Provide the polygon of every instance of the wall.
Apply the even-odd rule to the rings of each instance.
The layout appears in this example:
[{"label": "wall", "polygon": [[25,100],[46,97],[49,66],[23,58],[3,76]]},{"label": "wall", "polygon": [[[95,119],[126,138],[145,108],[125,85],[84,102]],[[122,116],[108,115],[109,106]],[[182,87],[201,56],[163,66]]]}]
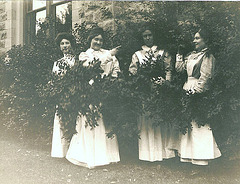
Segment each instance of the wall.
[{"label": "wall", "polygon": [[[126,14],[127,14],[127,17],[131,19],[135,21],[142,21],[141,10],[144,10],[151,11],[151,6],[155,3],[153,2],[133,2],[123,1],[125,2],[117,1],[73,1],[73,25],[77,23],[78,24],[80,24],[85,21],[89,24],[98,23],[98,25],[106,29],[110,29],[114,30],[116,25],[115,24],[114,19],[117,19],[121,21],[122,17],[126,18],[126,16],[122,16]],[[158,2],[160,6],[162,2]]]},{"label": "wall", "polygon": [[113,4],[113,2],[105,1],[73,1],[73,12],[72,10],[73,18],[73,25],[77,23],[78,24],[80,24],[85,21],[90,25],[97,22],[101,27],[112,27],[114,26],[112,10]]},{"label": "wall", "polygon": [[18,45],[23,43],[23,21],[24,23],[23,11],[24,1],[12,0],[10,1],[6,1],[5,5],[5,9],[7,16],[7,18],[5,22],[5,27],[7,34],[6,40],[5,49],[8,50],[14,45]]},{"label": "wall", "polygon": [[23,24],[24,20],[23,15],[23,5],[24,5],[23,1],[16,0],[12,0],[10,1],[0,1],[0,56],[14,45],[22,44],[23,42]]},{"label": "wall", "polygon": [[5,45],[7,33],[5,27],[6,26],[7,14],[5,10],[5,3],[7,2],[1,1],[0,4],[0,55],[1,55],[5,52],[6,48],[5,50]]},{"label": "wall", "polygon": [[[142,20],[141,14],[141,10],[151,10],[151,7],[154,2],[150,2],[112,1],[90,1],[92,0],[84,1],[80,1],[72,0],[72,22],[73,28],[76,23],[80,24],[85,21],[90,25],[96,23],[105,29],[109,29],[114,31],[116,28],[116,22],[113,20],[116,20],[124,22],[126,19],[126,17],[132,19],[136,21]],[[19,0],[9,0],[5,1],[0,1],[0,56],[14,45],[23,44],[24,36],[24,23],[25,19],[24,14],[26,10],[24,5],[28,0],[21,1]],[[158,1],[159,5],[163,2],[159,2]]]}]

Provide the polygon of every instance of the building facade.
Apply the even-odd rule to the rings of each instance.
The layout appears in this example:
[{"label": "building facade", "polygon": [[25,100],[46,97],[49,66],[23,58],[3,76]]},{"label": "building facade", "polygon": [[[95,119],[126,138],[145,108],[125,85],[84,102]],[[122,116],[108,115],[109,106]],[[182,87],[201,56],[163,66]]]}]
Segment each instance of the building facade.
[{"label": "building facade", "polygon": [[[113,30],[115,29],[115,23],[114,18],[118,17],[128,10],[128,12],[132,12],[133,16],[137,18],[138,17],[136,12],[150,7],[148,6],[153,2],[149,2],[103,1],[92,1],[58,0],[49,0],[45,1],[41,0],[0,0],[0,55],[1,55],[11,48],[14,45],[24,44],[32,42],[39,28],[39,24],[45,21],[52,20],[59,22],[65,26],[74,27],[75,23],[80,24],[85,21],[90,24],[97,23],[106,29],[109,28]],[[49,34],[53,34],[53,36],[60,31],[58,26],[55,24],[55,28],[51,30]]]}]

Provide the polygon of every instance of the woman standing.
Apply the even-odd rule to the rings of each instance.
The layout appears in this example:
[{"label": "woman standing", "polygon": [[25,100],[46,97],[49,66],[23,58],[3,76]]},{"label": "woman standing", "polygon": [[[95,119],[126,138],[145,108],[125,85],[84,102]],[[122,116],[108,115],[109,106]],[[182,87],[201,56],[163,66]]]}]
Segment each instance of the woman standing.
[{"label": "woman standing", "polygon": [[[88,125],[86,128],[86,116],[81,115],[81,111],[76,123],[77,124],[76,128],[77,132],[72,138],[66,158],[74,164],[90,168],[94,168],[96,166],[106,165],[111,163],[120,161],[118,145],[116,135],[111,139],[106,136],[106,134],[108,131],[105,126],[102,118],[97,119],[98,126],[92,129]],[[100,61],[100,66],[103,71],[102,76],[106,76],[117,77],[119,71],[120,73],[119,64],[117,58],[112,54],[115,53],[108,50],[102,49],[104,37],[104,31],[100,28],[95,28],[91,30],[89,35],[88,40],[90,47],[86,52],[82,52],[79,57],[79,60],[83,62],[83,66],[89,66],[95,58]],[[89,81],[90,86],[91,84],[95,81]]]},{"label": "woman standing", "polygon": [[[175,66],[177,71],[187,71],[188,78],[183,87],[188,93],[188,94],[201,93],[209,89],[209,83],[214,76],[215,64],[215,59],[213,55],[209,51],[207,46],[208,40],[207,32],[201,29],[195,34],[193,42],[195,46],[195,50],[182,62],[181,57],[176,62]],[[187,131],[186,135],[181,135],[180,142],[179,155],[181,159],[181,162],[190,162],[197,165],[208,165],[208,161],[221,156],[220,150],[218,148],[213,135],[210,125],[206,124],[205,126],[198,127],[197,121],[193,120],[191,121],[192,129]]]},{"label": "woman standing", "polygon": [[[74,43],[74,37],[71,35],[67,33],[59,33],[55,39],[56,43],[60,48],[63,54],[62,58],[54,62],[53,68],[52,72],[56,75],[63,75],[66,71],[66,67],[71,67],[74,65],[75,61],[75,56],[74,58],[72,47]],[[54,119],[53,135],[52,139],[52,143],[51,156],[53,157],[57,157],[61,158],[66,156],[67,151],[68,147],[68,143],[66,139],[63,136],[63,132],[61,129],[61,119],[59,116],[57,111],[56,111]]]},{"label": "woman standing", "polygon": [[[168,123],[155,127],[153,127],[154,120],[147,116],[148,112],[145,112],[146,115],[141,115],[138,119],[139,128],[140,132],[140,138],[138,142],[139,148],[139,159],[147,161],[161,161],[164,159],[175,157],[175,153],[174,151],[175,145],[175,141],[173,135],[173,130]],[[134,53],[132,57],[132,61],[129,67],[129,70],[133,75],[137,73],[138,67],[147,62],[151,55],[153,61],[158,61],[157,58],[159,58],[164,61],[165,76],[159,76],[162,81],[166,80],[171,81],[171,57],[167,51],[158,48],[154,43],[154,39],[153,30],[150,26],[146,26],[141,32],[141,35],[143,40],[143,44],[142,49]]]}]

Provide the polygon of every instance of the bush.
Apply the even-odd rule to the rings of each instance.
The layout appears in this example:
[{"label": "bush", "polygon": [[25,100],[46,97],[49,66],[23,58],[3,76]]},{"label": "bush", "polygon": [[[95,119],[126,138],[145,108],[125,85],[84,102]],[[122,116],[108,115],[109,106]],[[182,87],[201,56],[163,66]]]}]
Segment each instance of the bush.
[{"label": "bush", "polygon": [[[40,123],[47,124],[52,117],[54,113],[50,114],[49,109],[52,113],[53,108],[51,103],[42,89],[48,82],[51,78],[51,72],[53,63],[59,56],[54,44],[50,44],[55,42],[51,41],[45,39],[45,40],[38,41],[33,44],[29,45],[21,46],[15,46],[9,51],[5,54],[10,58],[6,63],[3,58],[1,61],[2,66],[1,75],[3,76],[4,82],[2,83],[1,100],[3,104],[4,109],[1,111],[2,115],[6,118],[4,124],[11,129],[13,125],[16,125],[19,129],[21,131],[29,125],[33,127]],[[52,108],[47,108],[49,104]]]},{"label": "bush", "polygon": [[[109,135],[115,133],[123,137],[132,139],[137,134],[136,117],[143,113],[142,104],[146,104],[152,118],[156,119],[156,126],[165,122],[171,123],[179,127],[183,133],[190,124],[190,119],[194,116],[198,121],[200,126],[210,122],[220,146],[225,146],[231,144],[235,145],[239,144],[239,114],[240,98],[239,94],[240,86],[239,74],[240,66],[240,15],[239,4],[234,2],[140,2],[150,8],[141,11],[137,10],[137,14],[130,9],[115,17],[116,32],[107,29],[107,37],[104,48],[110,49],[121,44],[122,48],[117,56],[120,62],[122,72],[117,80],[99,78],[99,70],[97,66],[86,69],[79,63],[74,67],[63,77],[53,79],[54,86],[49,82],[52,78],[51,71],[52,63],[60,57],[53,43],[53,37],[49,42],[45,36],[38,38],[34,44],[23,46],[15,46],[6,54],[11,58],[8,62],[4,56],[1,60],[0,75],[2,79],[1,102],[1,112],[6,119],[5,124],[10,127],[17,122],[22,128],[28,123],[34,126],[39,121],[51,127],[56,104],[59,104],[59,112],[62,116],[66,130],[73,130],[76,117],[79,111],[88,116],[88,125],[94,127],[99,114],[103,114],[106,124],[112,125],[112,131]],[[187,77],[173,71],[173,81],[152,89],[148,77],[148,70],[140,70],[137,76],[129,77],[128,70],[132,54],[141,47],[141,42],[137,33],[142,24],[142,20],[153,23],[157,34],[156,38],[160,45],[171,53],[173,60],[179,45],[183,45],[182,52],[186,54],[193,49],[192,44],[193,33],[201,27],[206,28],[210,35],[210,48],[217,61],[217,68],[215,77],[210,91],[206,93],[188,97],[182,90],[182,86]],[[88,26],[86,22],[80,25],[75,25],[73,33],[78,43],[77,54],[87,49]],[[91,87],[87,82],[92,78],[96,78],[95,83]]]}]

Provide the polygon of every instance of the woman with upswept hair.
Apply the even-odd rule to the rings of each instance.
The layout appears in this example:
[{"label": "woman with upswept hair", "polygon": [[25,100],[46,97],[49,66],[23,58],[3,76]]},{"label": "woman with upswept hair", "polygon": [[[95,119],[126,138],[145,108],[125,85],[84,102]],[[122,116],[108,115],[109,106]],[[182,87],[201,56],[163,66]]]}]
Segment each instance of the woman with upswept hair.
[{"label": "woman with upswept hair", "polygon": [[[97,120],[98,126],[91,128],[90,126],[86,126],[86,117],[79,112],[79,115],[77,119],[76,126],[77,133],[73,135],[66,158],[72,163],[76,165],[83,166],[89,168],[93,168],[97,166],[107,165],[107,164],[119,162],[120,161],[118,143],[116,135],[112,138],[107,137],[108,130],[104,123],[102,116]],[[114,54],[116,50],[106,50],[102,48],[104,39],[104,32],[102,28],[96,27],[91,30],[88,37],[88,40],[90,48],[85,52],[80,53],[79,60],[84,67],[92,66],[94,60],[100,62],[100,66],[103,71],[102,76],[109,76],[115,78],[117,77],[120,70],[118,61]],[[95,81],[90,80],[88,85],[92,85]]]},{"label": "woman with upswept hair", "polygon": [[[187,80],[182,88],[187,92],[188,95],[193,95],[198,93],[202,93],[209,90],[209,85],[214,76],[216,62],[214,57],[211,53],[207,45],[209,41],[208,35],[206,30],[201,29],[196,32],[193,41],[195,48],[195,50],[188,55],[184,60],[180,59],[184,57],[179,57],[175,65],[176,71],[181,72],[186,71],[188,76]],[[212,131],[209,124],[199,127],[196,121],[192,119],[191,125],[193,129],[188,129],[186,135],[180,134],[180,146],[178,150],[181,162],[189,162],[196,165],[208,165],[209,160],[217,158],[221,156],[220,150],[219,150],[214,138]]]},{"label": "woman with upswept hair", "polygon": [[[73,53],[73,46],[75,42],[73,36],[67,33],[63,32],[58,34],[55,40],[57,45],[60,49],[63,55],[64,56],[60,59],[54,62],[53,69],[52,71],[54,75],[64,75],[67,71],[67,67],[72,67],[75,63],[75,57]],[[68,147],[68,142],[63,136],[63,131],[61,125],[61,119],[57,111],[56,111],[54,119],[53,134],[52,139],[52,143],[51,156],[53,157],[57,157],[61,158],[66,156],[67,151]]]},{"label": "woman with upswept hair", "polygon": [[[160,161],[174,157],[175,157],[175,140],[178,140],[173,135],[173,128],[171,128],[169,123],[167,122],[157,126],[154,126],[154,119],[150,118],[147,111],[143,107],[144,113],[138,117],[138,125],[140,133],[140,139],[138,140],[139,154],[139,159],[141,160],[153,162],[154,161]],[[141,67],[150,62],[163,62],[163,69],[162,76],[158,76],[156,81],[148,81],[153,83],[153,85],[161,85],[163,82],[171,80],[171,57],[169,53],[164,49],[159,48],[156,43],[153,26],[146,23],[141,29],[140,33],[143,43],[141,49],[135,52],[132,57],[132,61],[129,67],[129,71],[132,75],[136,75]],[[148,59],[151,58],[151,61]]]}]

